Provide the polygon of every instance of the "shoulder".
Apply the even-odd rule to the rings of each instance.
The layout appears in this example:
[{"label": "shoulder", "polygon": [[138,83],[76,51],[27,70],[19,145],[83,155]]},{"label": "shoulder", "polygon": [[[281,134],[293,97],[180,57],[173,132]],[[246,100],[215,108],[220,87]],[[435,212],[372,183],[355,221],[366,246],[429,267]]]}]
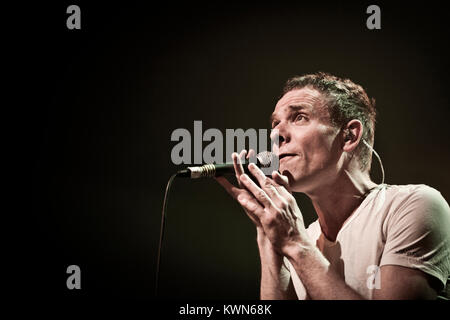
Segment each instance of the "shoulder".
[{"label": "shoulder", "polygon": [[448,203],[439,191],[429,186],[422,184],[417,185],[388,185],[386,188],[386,192],[392,203],[393,203],[394,209],[399,210],[411,208],[415,208],[426,209],[430,208],[441,209],[448,209],[449,207]]},{"label": "shoulder", "polygon": [[450,270],[450,232],[450,207],[440,192],[433,188],[425,185],[405,185],[403,186],[386,186],[386,195],[388,215],[383,228],[385,245],[380,265],[397,265],[420,270],[440,280],[445,287]]},{"label": "shoulder", "polygon": [[398,196],[420,196],[433,198],[437,198],[442,197],[440,192],[434,188],[424,184],[410,184],[406,185],[386,185],[386,189],[388,193]]},{"label": "shoulder", "polygon": [[390,209],[391,216],[388,220],[392,223],[407,224],[421,224],[425,227],[431,227],[450,225],[450,209],[448,203],[439,191],[429,186],[422,184],[418,185],[388,185],[386,188],[386,198],[389,198],[391,210]]}]

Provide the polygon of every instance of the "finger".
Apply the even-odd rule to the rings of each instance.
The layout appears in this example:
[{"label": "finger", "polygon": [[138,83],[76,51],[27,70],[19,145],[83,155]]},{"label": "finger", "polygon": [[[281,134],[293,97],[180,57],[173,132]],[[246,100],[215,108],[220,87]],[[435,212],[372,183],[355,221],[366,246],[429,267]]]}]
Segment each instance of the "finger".
[{"label": "finger", "polygon": [[256,153],[254,149],[249,149],[249,151],[247,155],[248,163],[257,163]]},{"label": "finger", "polygon": [[266,183],[267,178],[263,172],[256,164],[252,163],[251,162],[248,166],[248,168],[250,172],[256,179],[261,186],[263,186],[264,183]]},{"label": "finger", "polygon": [[266,192],[256,185],[256,183],[252,181],[248,175],[246,174],[242,174],[244,175],[241,175],[240,179],[243,185],[256,199],[260,203],[266,208],[270,208],[275,206],[274,205],[272,201],[268,196]]},{"label": "finger", "polygon": [[278,183],[278,187],[277,185],[276,188],[280,195],[286,200],[289,205],[293,205],[296,201],[291,192],[289,188],[288,177],[281,175],[279,172],[275,171],[271,174],[276,183]]},{"label": "finger", "polygon": [[265,175],[260,168],[253,164],[249,164],[249,169],[252,174],[257,180],[262,189],[265,191],[268,196],[272,201],[278,208],[282,208],[288,201],[278,192],[278,188],[282,188],[276,182],[269,178],[265,176]]},{"label": "finger", "polygon": [[249,164],[249,169],[252,174],[257,180],[262,189],[268,193],[271,198],[277,196],[277,194],[273,191],[275,190],[276,192],[274,181],[267,177],[266,176],[260,168],[259,168],[254,164]]},{"label": "finger", "polygon": [[244,161],[247,153],[247,150],[244,149],[240,152],[239,157],[239,158],[242,163],[243,159]]},{"label": "finger", "polygon": [[233,162],[233,166],[235,171],[235,175],[239,185],[241,186],[240,180],[240,176],[244,173],[244,171],[241,159],[244,157],[245,157],[246,151],[247,150],[242,150],[240,154],[234,153],[232,155]]},{"label": "finger", "polygon": [[275,182],[279,185],[284,187],[290,194],[291,191],[290,189],[288,177],[286,176],[281,175],[278,171],[274,171],[272,174],[272,177]]},{"label": "finger", "polygon": [[244,173],[244,170],[242,164],[242,160],[245,156],[246,152],[246,150],[242,150],[240,154],[238,155],[235,151],[232,155],[232,158],[235,171],[236,175],[240,175],[239,176]]},{"label": "finger", "polygon": [[244,194],[239,195],[237,199],[240,204],[244,209],[247,214],[252,220],[252,221],[258,225],[261,225],[259,218],[264,214],[264,207],[253,197],[248,193],[247,194],[243,193]]},{"label": "finger", "polygon": [[275,171],[271,174],[274,179],[274,181],[279,185],[276,188],[280,195],[287,200],[288,200],[288,202],[292,201],[293,197],[290,191],[288,182],[286,182],[287,178],[288,177],[283,176],[277,172]]}]

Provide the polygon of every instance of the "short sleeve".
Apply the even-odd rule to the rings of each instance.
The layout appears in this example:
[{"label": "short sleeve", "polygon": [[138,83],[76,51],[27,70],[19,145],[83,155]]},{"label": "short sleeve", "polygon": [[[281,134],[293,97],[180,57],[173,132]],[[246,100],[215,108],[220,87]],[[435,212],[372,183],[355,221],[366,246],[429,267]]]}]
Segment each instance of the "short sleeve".
[{"label": "short sleeve", "polygon": [[450,273],[450,209],[448,204],[438,191],[425,185],[421,185],[409,191],[412,191],[405,195],[405,199],[395,208],[387,221],[386,232],[386,241],[380,264],[380,266],[385,265],[398,265],[418,269],[439,279],[445,287]]}]

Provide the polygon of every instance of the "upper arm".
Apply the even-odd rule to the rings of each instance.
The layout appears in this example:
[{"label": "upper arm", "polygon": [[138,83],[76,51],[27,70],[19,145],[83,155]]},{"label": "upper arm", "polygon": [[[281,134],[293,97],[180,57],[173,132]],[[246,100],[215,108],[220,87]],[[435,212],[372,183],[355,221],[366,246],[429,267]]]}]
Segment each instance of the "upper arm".
[{"label": "upper arm", "polygon": [[450,271],[450,235],[448,231],[450,227],[450,209],[447,203],[437,190],[427,187],[422,187],[408,197],[401,207],[397,208],[387,225],[386,241],[380,263],[381,281],[381,289],[375,290],[374,297],[384,299],[407,299],[436,298],[437,294],[446,284]]},{"label": "upper arm", "polygon": [[437,299],[437,292],[439,283],[432,277],[419,270],[396,265],[385,265],[380,268],[380,285],[379,289],[374,289],[373,299],[423,299]]}]

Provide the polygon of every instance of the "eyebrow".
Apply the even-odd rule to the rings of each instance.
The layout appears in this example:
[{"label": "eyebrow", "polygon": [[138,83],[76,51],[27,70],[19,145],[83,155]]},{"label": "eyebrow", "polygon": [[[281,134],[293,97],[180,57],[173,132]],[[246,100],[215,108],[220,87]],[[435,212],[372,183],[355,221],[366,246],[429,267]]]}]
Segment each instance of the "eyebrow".
[{"label": "eyebrow", "polygon": [[[303,105],[290,105],[288,106],[289,112],[300,110],[309,109],[307,106]],[[273,113],[272,114],[270,117],[270,121],[271,125],[276,118],[276,115],[277,114]]]}]

